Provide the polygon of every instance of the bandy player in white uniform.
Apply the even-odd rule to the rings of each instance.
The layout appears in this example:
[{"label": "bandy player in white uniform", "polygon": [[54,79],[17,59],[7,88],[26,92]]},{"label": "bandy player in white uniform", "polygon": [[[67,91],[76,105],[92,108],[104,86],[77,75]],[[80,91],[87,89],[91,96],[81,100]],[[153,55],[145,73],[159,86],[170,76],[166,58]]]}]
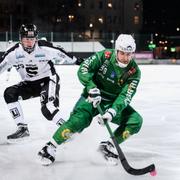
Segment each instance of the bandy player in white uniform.
[{"label": "bandy player in white uniform", "polygon": [[11,135],[7,136],[8,142],[15,142],[26,138],[30,135],[27,124],[26,120],[24,118],[22,108],[19,102],[20,99],[25,100],[34,97],[40,97],[41,105],[41,110],[46,119],[54,122],[55,124],[60,125],[64,122],[60,115],[59,106],[59,100],[60,78],[56,72],[52,59],[60,59],[62,63],[63,61],[79,64],[81,60],[69,54],[62,49],[54,46],[49,42],[37,39],[38,37],[38,32],[37,27],[33,24],[23,24],[20,29],[19,33],[20,37],[20,42],[16,44],[5,52],[3,56],[0,59],[0,73],[4,72],[10,67],[14,66],[19,73],[22,79],[20,83],[9,87],[5,90],[4,94],[4,98],[10,112],[17,126],[17,131]]}]

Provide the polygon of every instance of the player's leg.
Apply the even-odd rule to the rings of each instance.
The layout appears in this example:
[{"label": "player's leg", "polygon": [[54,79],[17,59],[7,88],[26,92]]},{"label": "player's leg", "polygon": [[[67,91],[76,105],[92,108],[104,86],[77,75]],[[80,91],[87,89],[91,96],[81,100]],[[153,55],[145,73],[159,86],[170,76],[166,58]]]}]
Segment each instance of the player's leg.
[{"label": "player's leg", "polygon": [[34,88],[26,82],[22,82],[18,84],[8,87],[4,92],[4,98],[8,108],[17,126],[17,131],[14,133],[8,136],[7,137],[8,141],[10,142],[14,142],[25,139],[30,136],[29,131],[27,125],[28,124],[26,120],[24,119],[24,115],[22,109],[22,108],[19,102],[19,99],[28,99],[33,96],[38,96],[36,95],[40,93],[38,92],[37,92],[39,88]]},{"label": "player's leg", "polygon": [[[136,133],[140,130],[142,123],[142,118],[131,106],[127,106],[120,114],[117,114],[116,118],[113,119],[112,122],[119,125],[119,127],[115,130],[114,134],[116,138],[116,139],[119,144],[126,140],[127,138]],[[105,159],[116,164],[117,164],[118,161],[117,160],[118,156],[115,148],[113,144],[111,139],[110,139],[106,141],[102,141],[99,146],[99,150],[103,155]]]},{"label": "player's leg", "polygon": [[40,95],[41,99],[41,109],[42,113],[46,119],[51,121],[58,125],[59,126],[63,124],[64,122],[64,120],[62,118],[61,113],[59,109],[59,97],[60,83],[60,79],[58,75],[57,74],[55,75],[50,77],[49,81],[42,87]]},{"label": "player's leg", "polygon": [[119,144],[126,140],[128,138],[132,135],[138,133],[142,125],[143,119],[141,115],[137,112],[130,106],[127,106],[117,118],[112,121],[113,122],[120,125],[119,126],[115,131],[114,134]]},{"label": "player's leg", "polygon": [[56,147],[61,144],[65,142],[70,139],[73,134],[78,133],[79,133],[89,126],[93,118],[94,113],[95,109],[93,107],[91,103],[86,102],[85,98],[81,97],[79,101],[77,103],[73,111],[70,116],[70,117],[65,123],[60,126],[54,134],[52,140],[46,144],[38,154],[40,156],[42,164],[47,165],[52,163],[53,161],[54,163]]}]

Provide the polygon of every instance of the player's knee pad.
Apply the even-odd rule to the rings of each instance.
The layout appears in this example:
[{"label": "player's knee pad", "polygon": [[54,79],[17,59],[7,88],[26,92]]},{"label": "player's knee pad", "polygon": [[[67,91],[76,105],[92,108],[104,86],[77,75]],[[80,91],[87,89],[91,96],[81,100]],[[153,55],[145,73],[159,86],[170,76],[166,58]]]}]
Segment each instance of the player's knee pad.
[{"label": "player's knee pad", "polygon": [[9,87],[5,89],[4,94],[4,98],[6,103],[10,103],[18,101],[18,94],[15,88],[11,87]]},{"label": "player's knee pad", "polygon": [[129,138],[130,136],[131,135],[129,130],[125,130],[124,132],[123,130],[122,136],[123,140],[125,140]]},{"label": "player's knee pad", "polygon": [[67,128],[68,129],[64,129],[61,133],[62,138],[65,140],[67,140],[71,138],[73,134],[71,130]]}]

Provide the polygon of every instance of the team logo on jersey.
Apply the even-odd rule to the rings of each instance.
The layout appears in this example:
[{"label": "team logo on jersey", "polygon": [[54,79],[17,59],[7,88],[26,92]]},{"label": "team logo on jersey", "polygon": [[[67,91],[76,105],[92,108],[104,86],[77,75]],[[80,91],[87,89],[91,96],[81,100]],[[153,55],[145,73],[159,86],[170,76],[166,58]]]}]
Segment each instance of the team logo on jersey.
[{"label": "team logo on jersey", "polygon": [[133,66],[128,72],[129,76],[132,75],[136,72],[136,70]]},{"label": "team logo on jersey", "polygon": [[117,74],[113,71],[110,76],[112,78],[114,78],[116,75]]},{"label": "team logo on jersey", "polygon": [[25,58],[25,56],[23,55],[16,55],[16,59]]},{"label": "team logo on jersey", "polygon": [[105,58],[108,59],[111,57],[111,53],[113,53],[109,51],[105,51],[104,54],[105,54]]},{"label": "team logo on jersey", "polygon": [[45,54],[35,54],[35,57],[45,57]]},{"label": "team logo on jersey", "polygon": [[38,66],[35,64],[26,64],[26,70],[27,74],[29,77],[33,77],[37,75],[38,73]]}]

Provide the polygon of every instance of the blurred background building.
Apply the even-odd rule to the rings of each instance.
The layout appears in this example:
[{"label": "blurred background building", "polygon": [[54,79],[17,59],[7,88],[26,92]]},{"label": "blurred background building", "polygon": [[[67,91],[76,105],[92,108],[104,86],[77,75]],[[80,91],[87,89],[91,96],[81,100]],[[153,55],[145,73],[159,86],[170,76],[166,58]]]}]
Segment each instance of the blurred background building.
[{"label": "blurred background building", "polygon": [[120,33],[129,33],[134,35],[137,43],[137,51],[152,51],[155,58],[172,57],[179,58],[178,51],[179,53],[180,39],[180,11],[177,11],[175,7],[180,5],[179,1],[175,0],[171,2],[167,1],[166,2],[161,0],[157,1],[153,0],[149,1],[145,0],[52,0],[33,0],[29,1],[21,0],[0,0],[0,41],[10,41],[8,40],[18,41],[18,31],[21,24],[26,23],[35,23],[40,31],[40,37],[47,37],[48,40],[53,41],[90,41],[95,40],[101,42],[106,47],[114,47],[114,41]]},{"label": "blurred background building", "polygon": [[76,31],[85,33],[91,31],[95,32],[98,36],[105,32],[119,32],[123,31],[130,32],[137,32],[141,31],[142,25],[143,5],[141,0],[80,0],[33,0],[29,1],[21,0],[13,1],[15,0],[0,0],[0,31],[9,31],[12,27],[12,31],[16,31],[22,23],[33,22],[39,26],[43,31],[64,32],[69,32]]}]

